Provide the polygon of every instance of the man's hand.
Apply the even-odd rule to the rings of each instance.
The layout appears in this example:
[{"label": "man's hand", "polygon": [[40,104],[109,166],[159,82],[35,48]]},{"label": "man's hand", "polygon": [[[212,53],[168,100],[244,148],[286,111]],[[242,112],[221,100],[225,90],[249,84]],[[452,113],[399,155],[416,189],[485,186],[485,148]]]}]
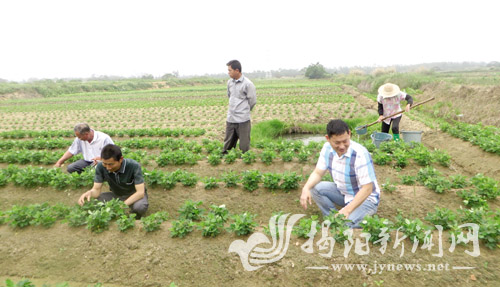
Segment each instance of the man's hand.
[{"label": "man's hand", "polygon": [[410,110],[411,106],[408,104],[405,109],[406,110],[404,111],[408,113]]},{"label": "man's hand", "polygon": [[63,166],[63,164],[56,162],[53,167],[55,168],[59,168],[59,167]]},{"label": "man's hand", "polygon": [[380,115],[378,119],[377,118],[377,122],[381,122],[384,117],[383,115]]},{"label": "man's hand", "polygon": [[306,211],[307,208],[307,203],[312,204],[312,197],[310,193],[310,190],[303,189],[300,199],[300,202],[302,206]]},{"label": "man's hand", "polygon": [[85,202],[86,201],[90,201],[92,193],[92,190],[90,190],[81,195],[78,201],[78,204],[81,206],[83,206]]},{"label": "man's hand", "polygon": [[101,159],[101,157],[97,157],[90,159],[93,161],[92,166],[93,166],[97,165],[98,161],[102,160]]},{"label": "man's hand", "polygon": [[343,214],[345,219],[347,219],[349,216],[351,212],[349,211],[344,207],[345,208],[340,209],[338,213],[337,212],[337,217],[339,214]]}]

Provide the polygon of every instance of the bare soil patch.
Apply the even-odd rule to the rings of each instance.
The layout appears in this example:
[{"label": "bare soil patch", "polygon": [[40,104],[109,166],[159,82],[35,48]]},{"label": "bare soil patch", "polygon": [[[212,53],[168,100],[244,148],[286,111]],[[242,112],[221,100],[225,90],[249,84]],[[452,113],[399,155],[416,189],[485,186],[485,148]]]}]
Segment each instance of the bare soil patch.
[{"label": "bare soil patch", "polygon": [[424,96],[436,96],[436,101],[430,105],[431,107],[439,105],[439,116],[448,116],[454,119],[473,124],[482,123],[486,125],[491,125],[500,127],[500,119],[499,115],[500,107],[500,86],[493,86],[463,85],[442,82],[423,86]]}]

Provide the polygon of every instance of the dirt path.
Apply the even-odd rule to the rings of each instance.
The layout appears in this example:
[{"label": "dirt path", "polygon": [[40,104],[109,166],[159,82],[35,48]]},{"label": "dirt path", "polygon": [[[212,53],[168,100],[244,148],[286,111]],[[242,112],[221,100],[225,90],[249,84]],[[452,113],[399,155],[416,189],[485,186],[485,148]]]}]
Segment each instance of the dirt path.
[{"label": "dirt path", "polygon": [[433,148],[446,150],[451,157],[454,163],[463,170],[468,172],[467,176],[473,176],[478,173],[481,173],[498,181],[500,181],[500,156],[495,154],[486,152],[468,142],[462,140],[442,132],[434,131],[426,134],[425,146]]}]

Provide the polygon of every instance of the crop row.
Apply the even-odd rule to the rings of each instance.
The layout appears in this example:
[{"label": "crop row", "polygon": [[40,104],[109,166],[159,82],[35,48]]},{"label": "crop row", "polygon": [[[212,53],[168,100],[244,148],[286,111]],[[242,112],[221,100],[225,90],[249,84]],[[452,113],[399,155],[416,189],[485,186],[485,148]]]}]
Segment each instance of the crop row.
[{"label": "crop row", "polygon": [[[500,188],[498,182],[492,178],[479,174],[476,175],[469,179],[462,175],[453,175],[448,178],[444,176],[438,171],[430,166],[428,166],[419,170],[416,176],[406,175],[400,177],[403,185],[414,185],[417,181],[429,189],[439,194],[453,190],[458,190],[457,194],[462,200],[466,207],[473,208],[489,208],[487,201],[490,200],[495,200],[500,194]],[[389,183],[385,183],[383,186],[384,190],[391,192],[395,189],[395,187],[391,188]]]},{"label": "crop row", "polygon": [[[144,148],[153,149],[157,148],[175,150],[182,148],[199,152],[204,148],[209,152],[213,151],[217,148],[223,147],[220,141],[212,141],[206,138],[201,141],[201,145],[198,141],[192,141],[168,137],[165,139],[138,138],[115,141],[115,144],[123,148],[143,149]],[[68,147],[74,141],[69,139],[59,138],[49,139],[45,138],[37,138],[30,140],[4,140],[0,141],[0,150],[21,149],[58,149]],[[292,149],[297,151],[305,147],[310,150],[320,147],[324,143],[310,142],[307,146],[301,141],[275,141],[265,140],[254,143],[254,147],[264,149],[273,149],[280,152],[286,149]],[[117,134],[112,133],[113,136]]]},{"label": "crop row", "polygon": [[[477,231],[478,237],[488,248],[493,249],[500,247],[500,212],[495,213],[486,211],[481,209],[458,210],[456,213],[446,208],[435,208],[435,212],[429,212],[425,218],[425,220],[434,225],[430,227],[417,218],[408,218],[400,213],[396,216],[394,222],[388,219],[382,218],[377,215],[370,216],[366,216],[361,223],[362,233],[366,234],[365,238],[373,244],[386,244],[390,239],[390,234],[397,231],[403,233],[412,243],[423,243],[432,241],[432,231],[440,226],[441,231],[446,230],[449,235],[448,239],[451,244],[465,244],[469,243],[469,235],[464,235],[465,230],[468,234],[476,232],[469,226],[465,227],[460,224],[476,224],[480,227]],[[336,212],[332,211],[328,216],[323,217],[323,223],[327,220],[330,222],[329,228],[334,235],[333,238],[336,242],[345,243],[352,234],[349,229],[345,226],[345,220],[342,215],[337,216]],[[304,218],[300,220],[298,226],[294,227],[293,231],[298,237],[309,238],[319,232],[321,227],[317,216],[314,215],[309,218]]]},{"label": "crop row", "polygon": [[[20,103],[25,102],[45,103],[53,101],[62,101],[77,98],[88,100],[98,100],[104,98],[118,99],[137,98],[148,98],[154,95],[161,95],[164,97],[184,97],[188,95],[204,95],[218,93],[222,93],[226,91],[226,79],[217,79],[203,80],[202,85],[194,84],[190,78],[191,83],[181,82],[184,80],[174,80],[178,82],[172,84],[172,80],[168,80],[166,84],[175,86],[162,89],[157,89],[151,90],[152,86],[150,82],[116,82],[112,83],[106,82],[68,83],[41,83],[50,85],[52,93],[50,95],[36,91],[45,96],[42,98],[22,99],[12,100],[12,102]],[[329,81],[298,81],[295,79],[291,81],[271,81],[267,80],[263,81],[256,79],[255,83],[259,89],[259,93],[271,93],[301,90],[311,90],[322,89],[337,90],[338,88]],[[8,84],[4,83],[0,85],[0,94],[13,92],[15,89],[9,91]],[[23,87],[16,83],[10,88],[18,87],[18,89],[27,88],[25,83]],[[138,86],[134,86],[130,84],[141,84]],[[184,86],[177,86],[182,83]]]},{"label": "crop row", "polygon": [[[266,149],[261,152],[249,151],[244,154],[237,150],[231,151],[226,155],[222,155],[220,149],[205,156],[199,152],[181,148],[176,150],[166,149],[159,154],[149,154],[143,150],[131,150],[127,148],[122,148],[124,157],[136,160],[145,166],[149,165],[151,160],[155,161],[158,166],[163,167],[171,165],[195,165],[201,160],[206,160],[213,166],[219,165],[223,161],[228,164],[234,163],[237,159],[241,158],[244,163],[249,164],[255,163],[258,160],[268,165],[272,164],[276,159],[280,158],[284,162],[291,162],[296,158],[301,162],[306,162],[310,159],[311,152],[305,149],[300,150],[298,153],[291,149],[278,153],[273,150]],[[39,164],[50,165],[55,163],[61,156],[63,152],[57,151],[42,151],[20,150],[12,150],[10,151],[0,152],[0,163],[19,164]],[[81,153],[67,160],[73,162],[82,158]]]},{"label": "crop row", "polygon": [[[141,128],[139,129],[108,130],[100,130],[103,132],[111,136],[126,137],[124,136],[133,137],[155,136],[162,137],[177,137],[182,135],[187,137],[192,136],[199,136],[204,135],[206,131],[200,128],[177,128],[173,129],[167,128]],[[0,132],[0,137],[5,139],[34,138],[45,138],[70,137],[74,137],[74,132],[70,129],[66,130],[54,130],[40,131],[20,130]]]},{"label": "crop row", "polygon": [[[145,181],[148,186],[166,189],[172,189],[179,183],[187,187],[195,186],[199,182],[203,183],[205,189],[218,188],[220,183],[229,188],[241,185],[244,190],[251,191],[256,190],[261,186],[269,190],[282,190],[286,192],[297,189],[303,177],[293,172],[275,173],[262,173],[257,170],[248,170],[238,173],[231,171],[224,172],[219,178],[210,176],[200,178],[197,174],[178,169],[173,172],[164,172],[160,170],[144,170]],[[442,193],[452,190],[457,190],[457,195],[461,197],[466,206],[472,208],[489,208],[487,201],[496,199],[500,194],[500,188],[497,181],[491,178],[478,174],[469,179],[461,175],[454,175],[447,178],[434,168],[429,166],[419,170],[416,176],[407,175],[401,176],[401,183],[407,185],[413,185],[417,182],[437,193]],[[89,168],[80,174],[74,173],[70,174],[63,172],[59,168],[46,169],[39,167],[30,167],[20,168],[14,165],[10,165],[4,169],[0,169],[0,186],[6,185],[9,181],[15,185],[28,188],[40,186],[50,186],[58,189],[91,187],[94,177],[94,170]],[[385,192],[394,192],[396,187],[387,182],[381,185]]]},{"label": "crop row", "polygon": [[[82,97],[71,97],[64,101],[45,100],[43,105],[36,101],[12,102],[5,102],[0,106],[0,110],[4,113],[23,112],[61,111],[68,110],[69,105],[73,111],[87,110],[122,109],[127,109],[167,107],[178,108],[216,106],[227,106],[227,96],[225,91],[215,93],[198,95],[188,95],[180,97],[166,97],[159,94],[145,96],[142,98],[135,97],[125,98],[102,98],[98,101],[94,102],[90,102]],[[315,92],[306,92],[302,94],[298,92],[289,95],[283,94],[275,94],[267,96],[263,96],[259,95],[259,104],[266,104],[324,103],[335,102],[354,102],[352,96],[340,94],[331,91],[326,90]]]},{"label": "crop row", "polygon": [[[0,213],[0,224],[7,224],[15,228],[22,228],[32,225],[36,226],[51,227],[58,220],[62,220],[72,227],[76,227],[86,225],[89,230],[98,233],[108,230],[111,221],[116,220],[118,230],[123,232],[135,226],[136,220],[136,214],[125,214],[127,207],[124,202],[118,199],[114,199],[104,203],[93,199],[83,205],[66,206],[60,203],[52,206],[46,203],[23,206],[14,205],[10,210]],[[240,214],[236,214],[230,217],[229,210],[223,205],[219,206],[211,205],[209,213],[203,216],[200,206],[202,202],[195,202],[188,200],[179,209],[179,221],[174,221],[170,230],[172,237],[183,237],[193,230],[195,226],[202,231],[203,236],[215,237],[220,233],[230,218],[232,222],[227,229],[239,235],[245,235],[251,233],[258,224],[253,219],[257,216],[246,212]],[[169,218],[169,214],[165,211],[160,211],[145,217],[140,218],[143,230],[150,232],[160,229],[161,224]]]},{"label": "crop row", "polygon": [[[32,225],[39,225],[47,228],[51,226],[58,220],[66,222],[69,226],[76,227],[86,225],[89,230],[99,233],[109,229],[111,220],[116,220],[117,229],[124,232],[136,225],[135,214],[125,214],[126,206],[121,200],[115,199],[107,202],[89,201],[82,206],[76,205],[71,207],[60,204],[51,206],[47,203],[24,206],[15,205],[9,210],[0,212],[0,224],[7,224],[15,228],[21,228]],[[209,210],[205,215],[202,207],[203,201],[194,202],[188,199],[178,210],[178,218],[171,223],[170,233],[171,237],[184,237],[190,233],[196,228],[206,237],[215,237],[225,230],[232,232],[239,236],[252,233],[257,225],[255,219],[256,215],[246,212],[230,216],[228,209],[223,205],[211,205]],[[425,218],[431,224],[449,232],[448,240],[454,244],[466,244],[470,241],[468,236],[464,236],[465,230],[469,233],[474,232],[470,226],[465,228],[460,224],[475,224],[479,225],[478,236],[488,248],[493,249],[499,246],[500,240],[500,212],[495,213],[481,209],[459,209],[456,213],[446,208],[435,208],[435,212],[429,212]],[[361,225],[363,233],[368,234],[366,238],[373,244],[386,244],[392,231],[400,231],[410,240],[415,243],[431,241],[432,232],[433,228],[424,224],[420,219],[405,218],[400,212],[395,218],[395,222],[376,216],[366,216]],[[342,215],[338,215],[336,211],[332,211],[329,215],[323,217],[323,222],[328,222],[326,226],[336,242],[345,244],[352,236],[352,232],[345,223],[349,222]],[[293,227],[292,232],[299,237],[310,238],[320,231],[321,226],[316,215],[306,218],[302,218],[297,225]],[[167,212],[159,211],[141,219],[142,229],[148,232],[157,231],[169,216]],[[270,226],[264,226],[264,231],[269,234],[273,231],[279,237],[279,231]],[[285,214],[281,211],[273,214],[276,222]],[[229,218],[232,222],[225,228]]]},{"label": "crop row", "polygon": [[402,169],[408,165],[410,159],[412,160],[421,166],[428,166],[433,163],[438,163],[442,166],[449,167],[451,163],[451,156],[444,151],[438,149],[431,151],[421,143],[406,143],[402,141],[387,141],[381,143],[378,150],[373,143],[366,141],[362,143],[372,154],[373,162],[378,165],[386,165],[393,164],[395,168]]},{"label": "crop row", "polygon": [[[265,188],[272,190],[283,190],[287,192],[298,188],[300,183],[303,178],[294,172],[274,173],[262,173],[257,170],[249,170],[238,173],[231,171],[223,173],[220,178],[212,177],[205,177],[201,178],[196,174],[179,169],[173,172],[165,172],[158,170],[148,170],[144,169],[144,175],[146,184],[151,187],[158,187],[166,189],[173,189],[178,182],[187,187],[193,187],[199,182],[203,183],[205,189],[212,189],[218,187],[220,182],[223,182],[226,187],[234,187],[241,184],[244,189],[248,191],[253,191],[259,188],[260,184]],[[4,169],[0,169],[0,186],[3,186],[10,182],[17,186],[28,188],[48,186],[58,189],[64,189],[68,188],[75,189],[92,186],[95,172],[90,168],[85,169],[81,174],[74,173],[70,174],[63,172],[57,168],[45,169],[41,167],[30,167],[20,168],[14,165],[10,165]]]},{"label": "crop row", "polygon": [[500,155],[500,129],[495,127],[489,126],[484,126],[481,124],[470,124],[459,122],[455,122],[454,124],[444,123],[440,124],[440,129],[445,132],[446,132],[455,137],[468,141],[486,151]]},{"label": "crop row", "polygon": [[[202,146],[196,141],[188,141],[184,139],[180,139],[169,137],[165,139],[137,138],[127,140],[115,141],[115,144],[123,148],[129,148],[140,149],[145,148],[152,149],[156,148],[176,150],[182,148],[190,150],[200,150],[201,152]],[[0,141],[0,150],[25,149],[29,150],[38,149],[56,149],[67,148],[72,144],[73,140],[61,138],[52,139],[42,138],[38,138],[31,140],[4,140]],[[207,139],[203,139],[202,144],[210,146],[216,144]]]},{"label": "crop row", "polygon": [[[164,139],[143,139],[122,140],[115,143],[122,147],[122,151],[125,157],[131,158],[145,165],[151,160],[155,160],[158,166],[195,164],[200,160],[206,158],[210,164],[217,165],[223,161],[229,164],[235,162],[239,157],[247,164],[255,163],[258,158],[263,162],[269,164],[279,157],[287,163],[295,158],[302,162],[307,162],[311,154],[315,154],[323,143],[312,142],[307,145],[300,141],[283,141],[279,142],[265,141],[257,143],[256,147],[265,149],[258,153],[252,150],[242,155],[239,150],[234,149],[225,155],[222,154],[222,142],[203,139],[201,142],[170,138]],[[62,151],[33,151],[25,149],[15,150],[11,148],[15,146],[25,148],[58,148],[70,146],[71,141],[38,139],[33,141],[0,141],[0,163],[16,163],[53,164],[62,155]],[[160,154],[149,154],[143,150],[132,151],[131,148],[136,149],[146,148],[151,149],[161,148]],[[80,155],[71,158],[71,162],[81,158]],[[207,156],[201,155],[205,151]]]},{"label": "crop row", "polygon": [[[17,283],[14,281],[10,279],[6,279],[5,282],[5,287],[36,287],[36,285],[29,279],[23,279],[17,282]],[[70,287],[69,283],[65,282],[61,283],[56,284],[56,287]],[[97,283],[92,285],[87,285],[87,287],[101,287],[105,286],[101,283]],[[176,283],[172,283],[168,286],[173,287],[177,287]],[[43,284],[42,287],[49,287],[52,285],[48,284]]]}]

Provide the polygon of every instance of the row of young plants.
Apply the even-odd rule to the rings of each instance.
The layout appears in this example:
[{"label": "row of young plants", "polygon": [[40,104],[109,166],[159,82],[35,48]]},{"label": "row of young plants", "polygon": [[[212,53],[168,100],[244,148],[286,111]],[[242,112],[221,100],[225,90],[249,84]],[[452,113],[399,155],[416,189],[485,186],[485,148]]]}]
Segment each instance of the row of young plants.
[{"label": "row of young plants", "polygon": [[240,183],[243,189],[251,192],[258,189],[261,186],[272,191],[282,190],[285,192],[298,189],[300,183],[303,179],[301,175],[296,174],[295,172],[273,173],[262,173],[258,170],[247,170],[240,173],[233,171],[227,171],[221,174],[220,178],[208,176],[200,179],[197,175],[183,170],[178,169],[170,173],[158,170],[144,171],[146,184],[152,187],[160,187],[168,190],[174,188],[178,182],[184,186],[189,187],[195,186],[200,180],[203,184],[205,189],[209,190],[219,187],[221,182],[225,188],[237,187]]},{"label": "row of young plants", "polygon": [[[108,230],[112,221],[115,220],[118,231],[124,232],[136,226],[136,213],[126,214],[127,207],[123,201],[116,199],[106,202],[101,202],[93,199],[83,205],[67,206],[59,203],[51,206],[47,203],[24,206],[15,205],[9,210],[0,212],[0,224],[7,224],[14,228],[23,228],[29,226],[41,226],[47,228],[52,227],[59,219],[72,227],[86,226],[90,231],[98,233]],[[251,233],[257,225],[255,220],[256,215],[247,212],[231,215],[225,205],[211,205],[206,215],[201,207],[202,201],[195,202],[188,200],[178,209],[179,217],[171,223],[170,233],[172,237],[184,237],[196,228],[200,230],[204,237],[214,237],[220,234],[224,229],[224,224],[229,223],[227,230],[233,232],[239,236]],[[160,211],[140,218],[142,229],[147,232],[152,232],[160,229],[162,223],[169,219],[169,214],[165,211]]]},{"label": "row of young plants", "polygon": [[[231,215],[225,205],[210,205],[208,212],[204,212],[205,210],[201,207],[203,203],[202,201],[197,201],[187,200],[178,210],[179,215],[177,219],[172,222],[172,226],[170,229],[170,233],[172,237],[184,237],[196,228],[201,231],[202,235],[206,237],[215,237],[225,230],[232,232],[239,236],[246,235],[252,233],[257,225],[258,225],[255,220],[256,215],[246,212],[239,214],[235,214]],[[232,222],[225,228],[226,224],[230,218]]]},{"label": "row of young plants", "polygon": [[[68,147],[73,143],[73,139],[57,138],[50,139],[46,138],[36,138],[31,140],[4,140],[0,141],[0,150],[11,150],[15,149],[22,150],[46,150],[63,149]],[[166,139],[134,138],[134,139],[118,141],[114,141],[115,144],[121,147],[140,149],[145,148],[151,149],[158,148],[164,149],[166,148],[171,149],[188,148],[199,143],[195,141],[186,141],[183,139],[178,139],[170,137]]]},{"label": "row of young plants", "polygon": [[[488,248],[493,249],[500,247],[500,210],[495,213],[481,209],[460,209],[455,212],[446,208],[442,208],[436,207],[433,212],[429,212],[425,218],[425,220],[433,225],[428,227],[422,220],[415,218],[410,218],[403,215],[400,210],[394,221],[374,215],[365,217],[360,225],[363,233],[369,234],[368,240],[373,244],[380,244],[391,241],[390,233],[397,230],[401,232],[412,242],[424,243],[426,239],[431,241],[432,232],[437,229],[437,226],[441,226],[443,230],[448,232],[448,240],[454,244],[468,244],[468,236],[463,234],[473,232],[471,227],[464,228],[459,226],[463,224],[473,223],[479,225],[478,237]],[[344,224],[348,221],[341,215],[337,215],[337,211],[332,211],[329,215],[323,217],[323,222],[328,221],[330,223],[329,230],[336,242],[343,244],[351,234],[349,228]],[[310,238],[320,231],[321,225],[316,215],[313,215],[308,218],[302,218],[292,232],[299,237],[306,238]]]},{"label": "row of young plants", "polygon": [[[223,155],[220,148],[217,146],[217,150],[205,156],[201,154],[181,148],[176,150],[169,149],[162,152],[158,155],[150,154],[143,150],[131,150],[127,148],[122,148],[122,152],[125,158],[130,158],[139,162],[145,166],[149,165],[150,161],[156,161],[157,165],[161,167],[172,165],[196,165],[198,161],[206,159],[211,165],[216,166],[223,162],[227,164],[231,164],[241,158],[244,163],[249,164],[255,163],[258,160],[268,165],[272,164],[278,158],[285,162],[289,162],[296,158],[300,162],[306,162],[310,159],[311,152],[305,149],[302,150],[297,153],[291,149],[283,151],[279,154],[272,150],[265,150],[260,153],[254,151],[250,151],[244,154],[239,151],[234,149]],[[61,156],[64,152],[58,151],[18,150],[8,150],[6,151],[0,150],[0,163],[19,164],[39,164],[50,165],[55,163]],[[67,160],[69,164],[82,158],[81,153]]]},{"label": "row of young plants", "polygon": [[[262,173],[257,170],[248,170],[238,173],[231,171],[224,172],[220,178],[212,177],[206,177],[200,178],[197,174],[178,169],[173,172],[166,172],[159,170],[150,170],[144,169],[144,176],[147,186],[152,187],[159,187],[165,189],[172,189],[179,183],[187,187],[193,187],[199,182],[203,183],[205,189],[213,189],[219,187],[219,183],[223,183],[224,187],[237,187],[240,183],[244,190],[251,191],[258,189],[261,186],[270,190],[282,190],[286,192],[297,189],[303,178],[294,172],[274,173]],[[91,187],[93,183],[95,172],[92,168],[86,168],[81,174],[75,173],[69,174],[58,168],[27,167],[21,168],[15,165],[10,165],[4,169],[0,169],[0,186],[4,186],[10,182],[17,186],[28,188],[49,186],[58,189],[78,189],[84,187]]]},{"label": "row of young plants", "polygon": [[[207,158],[211,164],[216,165],[223,159],[227,163],[233,163],[236,159],[241,157],[245,163],[250,163],[255,162],[257,155],[255,151],[251,151],[248,155],[242,155],[240,151],[233,149],[228,154],[223,157],[222,152],[223,143],[219,141],[204,139],[200,142],[196,141],[189,141],[182,139],[169,138],[165,139],[155,139],[144,138],[140,139],[133,139],[114,142],[122,148],[125,156],[128,153],[134,153],[128,149],[154,149],[158,148],[162,150],[160,156],[156,157],[152,155],[149,156],[141,151],[135,151],[139,154],[133,158],[143,158],[147,155],[149,160],[153,159],[156,160],[159,166],[190,164],[194,164],[203,158],[202,153],[205,152],[208,154]],[[63,139],[51,140],[41,138],[30,141],[24,140],[18,140],[0,141],[0,162],[13,163],[40,163],[49,164],[55,162],[60,156],[62,152],[47,152],[41,151],[35,152],[29,150],[36,149],[46,149],[65,148],[69,146],[72,141]],[[307,161],[310,155],[318,151],[323,143],[311,142],[306,146],[300,141],[260,141],[255,144],[256,148],[264,149],[259,156],[263,163],[270,164],[275,159],[279,157],[284,161],[291,161],[295,157],[302,162]],[[20,149],[15,151],[14,147]],[[48,160],[55,159],[55,161]]]},{"label": "row of young plants", "polygon": [[[40,226],[48,228],[54,225],[56,221],[61,220],[65,222],[70,226],[75,227],[86,225],[89,230],[98,233],[108,229],[111,221],[116,219],[117,225],[119,230],[124,231],[134,226],[136,214],[125,214],[127,207],[122,200],[116,199],[106,202],[100,202],[94,199],[81,206],[77,205],[73,206],[68,206],[61,204],[57,204],[52,206],[47,203],[24,206],[15,205],[9,210],[3,211],[0,219],[0,223],[9,225],[14,228],[23,228],[29,226]],[[142,228],[148,232],[158,230],[162,222],[168,219],[168,214],[165,212],[158,212],[145,217],[141,218]]]},{"label": "row of young plants", "polygon": [[289,162],[296,158],[301,162],[307,162],[312,154],[316,154],[323,143],[311,142],[307,145],[300,141],[273,141],[271,140],[256,142],[255,147],[263,150],[258,153],[253,149],[242,154],[240,150],[236,149],[232,149],[225,155],[222,154],[222,143],[218,141],[211,141],[207,139],[202,139],[202,146],[196,143],[190,144],[184,148],[163,150],[155,160],[160,167],[170,165],[185,165],[183,164],[193,165],[205,157],[201,155],[203,147],[207,154],[206,158],[209,164],[214,166],[218,165],[223,161],[228,164],[234,163],[237,159],[241,158],[244,163],[249,164],[255,163],[258,158],[262,162],[268,165],[272,164],[274,160],[281,158],[282,161]]},{"label": "row of young plants", "polygon": [[378,150],[374,144],[368,141],[362,143],[372,154],[373,162],[378,165],[388,165],[392,164],[396,169],[401,169],[409,165],[411,160],[421,166],[428,166],[433,163],[437,163],[444,167],[449,167],[451,162],[451,156],[444,151],[438,150],[431,151],[421,143],[406,143],[403,141],[386,141],[381,143]]},{"label": "row of young plants", "polygon": [[[448,177],[443,176],[441,172],[432,167],[428,166],[419,170],[416,176],[406,175],[400,176],[402,185],[413,185],[417,182],[439,194],[449,191],[455,190],[457,194],[463,201],[464,205],[470,208],[488,208],[488,200],[495,200],[500,194],[500,187],[498,182],[492,178],[485,176],[482,174],[477,174],[469,179],[465,176],[461,175],[452,175]],[[383,184],[383,189],[390,192],[396,189],[390,186],[391,184]]]},{"label": "row of young plants", "polygon": [[[41,164],[48,165],[55,164],[60,157],[62,156],[63,152],[57,151],[51,151],[29,150],[7,150],[5,151],[0,149],[0,163],[19,164]],[[68,164],[74,162],[83,158],[81,154],[72,157],[67,160]]]},{"label": "row of young plants", "polygon": [[254,150],[250,150],[243,154],[238,150],[233,149],[223,156],[221,150],[214,151],[205,156],[206,155],[199,154],[186,150],[181,149],[179,150],[169,150],[161,152],[157,157],[151,157],[148,159],[154,159],[158,166],[162,167],[170,165],[194,165],[198,163],[198,161],[206,159],[209,164],[213,166],[217,166],[223,162],[229,164],[236,162],[236,160],[241,158],[242,162],[246,164],[252,164],[258,161],[268,165],[270,165],[280,158],[284,162],[290,162],[296,159],[300,162],[305,162],[309,161],[312,152],[306,149],[302,149],[298,153],[291,149],[286,150],[279,153],[273,150],[267,149],[257,152]]},{"label": "row of young plants", "polygon": [[91,187],[93,183],[95,172],[92,168],[86,168],[81,174],[75,173],[67,174],[69,173],[64,172],[59,168],[51,168],[49,169],[41,167],[35,167],[29,166],[21,168],[12,164],[5,168],[0,170],[0,186],[4,186],[10,182],[17,186],[28,188],[50,186],[59,189],[71,188],[72,189],[78,189],[84,187]]},{"label": "row of young plants", "polygon": [[72,144],[73,140],[71,140],[59,137],[55,138],[51,138],[39,137],[40,138],[17,140],[0,140],[0,150],[24,149],[31,150],[49,150],[65,148],[69,147]]},{"label": "row of young plants", "polygon": [[[188,141],[181,139],[169,138],[165,139],[139,139],[120,141],[116,143],[122,147],[125,156],[137,160],[142,163],[154,160],[161,167],[171,165],[193,165],[206,157],[202,155],[203,151],[208,154],[206,158],[210,164],[216,166],[223,161],[229,164],[233,163],[240,157],[244,163],[251,164],[259,160],[268,165],[278,158],[285,162],[289,162],[296,158],[300,162],[307,162],[312,154],[317,156],[323,142],[312,142],[306,145],[301,141],[260,141],[256,143],[255,147],[262,150],[258,153],[253,149],[243,154],[237,149],[230,150],[226,155],[222,155],[222,142],[203,139],[201,143],[196,141]],[[376,149],[374,144],[367,141],[363,143],[372,154],[374,162],[379,165],[385,165],[395,161],[395,167],[402,168],[409,164],[411,158],[420,165],[425,166],[437,162],[443,166],[449,166],[451,157],[444,152],[438,150],[431,152],[421,144],[410,145],[403,142],[385,142],[380,145],[380,149]],[[8,141],[0,142],[0,149],[2,145],[8,150],[4,151],[0,150],[0,162],[9,163],[34,163],[53,164],[60,156],[60,152],[51,152],[20,150],[10,150],[15,145],[26,147],[41,147],[44,140],[35,141]],[[158,156],[150,155],[143,151],[132,151],[128,148],[140,149],[147,148],[159,148],[163,150]],[[64,143],[60,141],[53,143],[48,140],[50,147],[67,147],[71,142]]]},{"label": "row of young plants", "polygon": [[[15,228],[21,228],[32,225],[50,228],[57,220],[61,220],[73,227],[86,225],[89,230],[98,233],[108,230],[112,220],[116,220],[117,229],[124,232],[136,225],[135,214],[125,214],[126,205],[118,198],[104,203],[94,200],[87,202],[82,206],[76,205],[71,207],[60,204],[51,206],[47,203],[24,206],[14,205],[10,210],[0,212],[0,224],[7,224]],[[204,215],[203,202],[188,200],[178,209],[179,215],[169,230],[172,237],[184,237],[196,229],[200,230],[204,237],[215,237],[225,230],[232,232],[239,236],[252,233],[257,225],[255,219],[256,215],[247,212],[231,215],[224,205],[211,205],[208,212]],[[446,208],[440,208],[436,207],[434,212],[429,212],[424,219],[434,226],[438,225],[449,232],[449,241],[456,240],[456,244],[467,243],[463,234],[465,230],[459,227],[461,224],[474,223],[479,225],[479,232],[478,237],[490,250],[498,247],[500,240],[500,211],[494,213],[483,208],[473,209],[459,209],[456,213]],[[363,232],[370,234],[369,241],[375,244],[380,244],[384,238],[390,240],[389,234],[393,231],[399,230],[413,242],[424,242],[425,238],[431,234],[433,228],[426,225],[419,219],[409,219],[399,213],[395,218],[394,223],[387,219],[376,216],[366,216],[361,225]],[[329,215],[324,217],[323,221],[327,220],[331,223],[328,227],[335,241],[342,243],[349,238],[349,227],[345,224],[349,221],[333,210]],[[299,237],[308,238],[315,235],[321,228],[317,216],[312,214],[311,218],[302,218],[297,225],[293,227],[292,233]],[[148,232],[159,230],[162,223],[168,219],[168,213],[163,211],[141,218],[142,229]],[[269,235],[270,229],[266,225],[265,230]],[[279,218],[283,212],[273,214]],[[225,228],[228,219],[232,222]]]},{"label": "row of young plants", "polygon": [[481,124],[470,124],[459,122],[455,122],[451,124],[445,122],[440,125],[441,130],[448,133],[453,136],[472,143],[473,144],[478,146],[482,149],[488,152],[495,153],[500,155],[500,129],[496,127],[490,126],[485,126]]},{"label": "row of young plants", "polygon": [[[133,137],[157,136],[160,137],[179,137],[177,136],[195,137],[204,135],[207,132],[201,128],[176,128],[172,129],[168,128],[142,128],[138,129],[133,129],[109,130],[105,129],[101,131],[111,136],[126,137],[124,136]],[[44,131],[24,130],[5,131],[0,133],[0,137],[7,139],[34,138],[47,138],[70,137],[74,137],[74,133],[72,129],[66,130],[48,130]]]},{"label": "row of young plants", "polygon": [[[23,279],[17,282],[14,281],[10,279],[6,279],[5,282],[5,287],[35,287],[37,286],[28,279]],[[61,283],[59,283],[54,286],[56,287],[70,287],[69,283],[65,282]],[[87,287],[103,287],[105,286],[101,283],[95,283],[97,284],[87,285]],[[51,285],[47,284],[43,284],[42,287],[51,287]],[[171,283],[170,287],[176,287],[175,283]]]}]

